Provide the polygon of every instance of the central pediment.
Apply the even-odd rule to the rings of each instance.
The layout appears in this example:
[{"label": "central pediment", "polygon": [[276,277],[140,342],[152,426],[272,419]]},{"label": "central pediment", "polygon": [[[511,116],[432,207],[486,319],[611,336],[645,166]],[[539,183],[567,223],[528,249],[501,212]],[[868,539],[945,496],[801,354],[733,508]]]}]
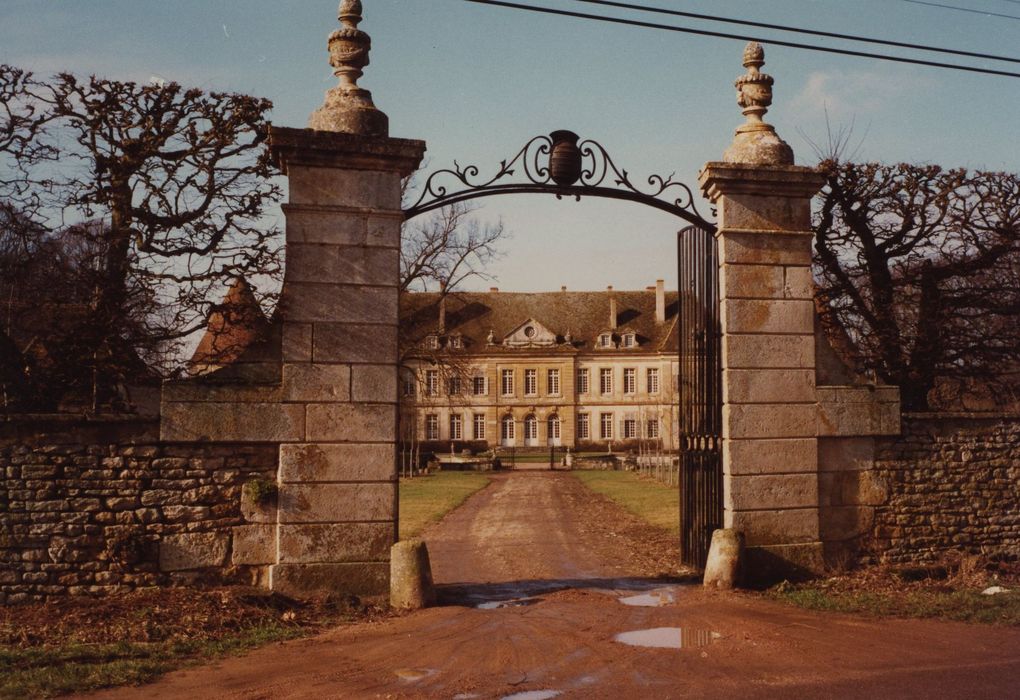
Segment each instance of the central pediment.
[{"label": "central pediment", "polygon": [[536,347],[551,346],[557,344],[557,335],[534,319],[529,319],[519,325],[504,337],[502,342],[504,346],[513,347]]}]

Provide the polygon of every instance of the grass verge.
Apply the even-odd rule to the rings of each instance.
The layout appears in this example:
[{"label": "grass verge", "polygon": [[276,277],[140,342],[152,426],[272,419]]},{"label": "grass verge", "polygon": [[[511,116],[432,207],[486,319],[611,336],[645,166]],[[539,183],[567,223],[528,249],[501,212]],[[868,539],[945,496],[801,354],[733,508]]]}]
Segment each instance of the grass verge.
[{"label": "grass verge", "polygon": [[488,473],[471,471],[441,471],[432,474],[400,480],[399,491],[399,539],[404,540],[418,536],[430,523],[439,521],[448,513],[462,504],[468,497],[488,484],[492,478]]},{"label": "grass verge", "polygon": [[679,533],[679,490],[675,487],[668,487],[649,479],[640,477],[635,472],[598,470],[578,470],[570,473],[590,489],[613,500],[632,513],[651,524],[674,533]]},{"label": "grass verge", "polygon": [[382,611],[354,600],[301,603],[271,593],[240,587],[223,587],[211,589],[147,589],[99,599],[73,598],[50,603],[19,605],[0,609],[0,698],[45,698],[114,686],[144,684],[169,671],[244,652],[272,643],[308,635],[332,626],[380,616]]},{"label": "grass verge", "polygon": [[[784,582],[765,592],[765,596],[807,609],[857,614],[880,617],[908,617],[1009,625],[1020,625],[1020,563],[985,561],[978,556],[942,565],[926,567],[902,567],[876,566],[860,569],[840,576],[794,584]],[[982,591],[996,585],[1007,591],[985,596]]]}]

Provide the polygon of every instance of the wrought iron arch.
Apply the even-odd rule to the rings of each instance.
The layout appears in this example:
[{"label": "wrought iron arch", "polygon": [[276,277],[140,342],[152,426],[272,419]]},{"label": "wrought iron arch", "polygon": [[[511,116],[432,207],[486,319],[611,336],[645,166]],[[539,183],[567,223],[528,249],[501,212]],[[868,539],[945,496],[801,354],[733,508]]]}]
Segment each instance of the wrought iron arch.
[{"label": "wrought iron arch", "polygon": [[[581,141],[577,134],[565,129],[532,138],[511,159],[501,161],[497,172],[489,179],[480,179],[480,169],[474,165],[462,166],[455,161],[453,169],[441,169],[430,174],[417,201],[403,212],[406,220],[446,206],[482,197],[509,194],[539,193],[552,194],[559,198],[599,197],[637,202],[677,216],[699,228],[714,233],[717,227],[698,212],[693,191],[685,183],[675,180],[673,175],[666,177],[654,174],[647,177],[647,187],[639,188],[631,180],[627,170],[619,168],[602,145],[591,139]],[[523,176],[523,181],[511,181],[515,176]]]}]

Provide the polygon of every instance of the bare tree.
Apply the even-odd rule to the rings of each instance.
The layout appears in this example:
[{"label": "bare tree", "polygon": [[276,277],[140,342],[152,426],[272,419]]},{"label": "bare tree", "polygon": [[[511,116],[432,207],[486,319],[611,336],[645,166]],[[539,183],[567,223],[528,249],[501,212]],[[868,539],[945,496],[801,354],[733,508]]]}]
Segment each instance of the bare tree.
[{"label": "bare tree", "polygon": [[817,295],[824,321],[845,329],[859,367],[875,371],[883,380],[900,386],[905,407],[916,410],[929,409],[931,391],[944,379],[988,384],[998,382],[1020,362],[1020,178],[1016,174],[943,169],[937,166],[859,164],[830,159],[820,164],[826,179],[815,224],[815,264],[819,280]]},{"label": "bare tree", "polygon": [[[210,309],[233,279],[243,276],[279,280],[281,244],[278,230],[266,221],[266,212],[281,196],[266,150],[268,100],[239,94],[208,93],[173,83],[142,85],[93,77],[85,80],[64,73],[44,82],[9,66],[1,66],[0,74],[11,77],[0,96],[0,147],[6,160],[16,165],[22,186],[3,191],[4,198],[22,207],[31,202],[34,222],[44,217],[49,236],[60,238],[85,259],[75,268],[89,279],[88,320],[82,324],[81,349],[98,366],[100,357],[137,354],[166,374],[179,364],[180,343],[204,325]],[[99,383],[117,383],[114,376]]]}]

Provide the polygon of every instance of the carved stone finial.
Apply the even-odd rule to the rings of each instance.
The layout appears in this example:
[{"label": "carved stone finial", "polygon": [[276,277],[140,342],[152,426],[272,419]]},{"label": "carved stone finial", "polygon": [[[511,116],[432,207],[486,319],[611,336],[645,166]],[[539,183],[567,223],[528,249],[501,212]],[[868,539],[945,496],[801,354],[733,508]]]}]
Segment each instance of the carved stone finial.
[{"label": "carved stone finial", "polygon": [[310,116],[309,127],[317,130],[343,132],[369,136],[388,136],[388,117],[374,106],[370,91],[356,85],[363,73],[363,69],[370,63],[371,37],[357,28],[362,19],[362,0],[342,0],[339,6],[338,17],[342,26],[329,36],[328,43],[330,62],[339,81],[339,85],[327,91],[323,105]]},{"label": "carved stone finial", "polygon": [[743,54],[743,65],[748,71],[736,80],[737,102],[746,118],[746,122],[738,128],[733,142],[724,155],[724,161],[755,164],[793,164],[793,151],[777,134],[773,126],[764,122],[763,118],[772,102],[774,78],[759,70],[764,64],[764,50],[758,42],[750,42],[745,48]]}]

